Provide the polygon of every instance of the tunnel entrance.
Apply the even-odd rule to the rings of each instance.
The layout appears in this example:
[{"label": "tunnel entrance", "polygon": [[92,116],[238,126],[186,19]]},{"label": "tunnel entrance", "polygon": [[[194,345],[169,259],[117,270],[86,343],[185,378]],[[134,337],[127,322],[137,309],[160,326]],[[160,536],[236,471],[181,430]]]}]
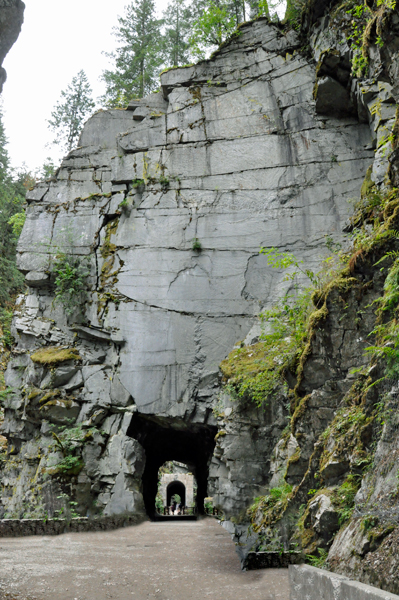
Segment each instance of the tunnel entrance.
[{"label": "tunnel entrance", "polygon": [[[171,506],[174,501],[179,502],[182,506],[186,506],[186,490],[185,485],[179,481],[175,481],[170,483],[167,487],[167,506]],[[180,498],[180,501],[177,499]]]},{"label": "tunnel entrance", "polygon": [[[207,489],[209,466],[215,445],[214,439],[218,428],[208,425],[188,424],[181,420],[170,419],[148,415],[140,415],[136,413],[133,417],[128,430],[127,435],[137,440],[145,450],[146,458],[146,464],[142,478],[143,488],[143,497],[146,511],[150,518],[156,518],[156,508],[155,503],[158,490],[158,472],[161,466],[167,461],[175,461],[186,464],[196,481],[196,509],[201,515],[204,511],[204,500],[207,496]],[[174,491],[180,496],[183,495],[178,491]],[[187,501],[187,495],[185,489],[185,501]]]}]

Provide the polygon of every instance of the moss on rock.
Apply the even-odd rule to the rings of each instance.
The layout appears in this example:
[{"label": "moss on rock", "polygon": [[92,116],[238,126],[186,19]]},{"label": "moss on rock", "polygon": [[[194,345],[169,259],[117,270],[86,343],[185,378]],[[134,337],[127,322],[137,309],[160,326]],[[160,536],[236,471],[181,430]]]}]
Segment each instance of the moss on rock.
[{"label": "moss on rock", "polygon": [[37,351],[31,355],[31,359],[34,363],[44,365],[53,366],[58,364],[64,362],[72,360],[81,360],[81,357],[78,352],[76,348],[47,347]]}]

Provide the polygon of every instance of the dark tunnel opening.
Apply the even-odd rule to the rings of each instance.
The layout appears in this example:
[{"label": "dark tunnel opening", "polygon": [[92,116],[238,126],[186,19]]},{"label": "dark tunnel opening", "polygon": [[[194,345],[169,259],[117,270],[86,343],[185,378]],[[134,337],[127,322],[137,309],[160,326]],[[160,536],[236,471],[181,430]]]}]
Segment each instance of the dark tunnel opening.
[{"label": "dark tunnel opening", "polygon": [[172,481],[167,487],[167,506],[171,506],[172,502],[172,498],[177,494],[181,499],[181,506],[186,506],[186,489],[183,483],[178,481]]},{"label": "dark tunnel opening", "polygon": [[154,418],[150,416],[134,414],[127,435],[137,440],[145,450],[146,462],[142,478],[143,486],[143,497],[146,511],[150,518],[154,518],[156,514],[155,501],[158,488],[158,469],[167,461],[175,461],[192,465],[197,482],[197,511],[202,514],[204,510],[204,500],[207,495],[207,489],[209,469],[209,465],[215,445],[214,439],[218,429],[213,426],[192,424],[188,425],[182,421],[173,421],[169,419]]}]

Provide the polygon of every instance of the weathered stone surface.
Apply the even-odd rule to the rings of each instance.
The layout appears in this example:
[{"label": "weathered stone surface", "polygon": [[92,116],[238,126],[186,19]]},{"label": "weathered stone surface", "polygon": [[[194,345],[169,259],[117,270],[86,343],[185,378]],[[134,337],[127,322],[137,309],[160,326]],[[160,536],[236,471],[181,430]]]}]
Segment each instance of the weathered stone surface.
[{"label": "weathered stone surface", "polygon": [[335,508],[334,508],[330,498],[324,494],[319,494],[309,505],[311,520],[310,524],[319,535],[329,541],[334,533],[339,529],[339,514]]},{"label": "weathered stone surface", "polygon": [[[242,26],[240,35],[210,59],[192,67],[172,70],[161,75],[162,92],[148,97],[122,111],[99,111],[86,125],[77,148],[65,158],[55,181],[40,185],[28,194],[29,207],[18,249],[19,266],[27,276],[29,294],[14,321],[17,343],[7,374],[7,384],[16,389],[6,408],[5,430],[14,451],[13,472],[6,472],[2,511],[19,516],[26,496],[37,510],[54,509],[58,483],[52,480],[45,495],[35,496],[29,487],[32,476],[58,464],[62,458],[49,424],[42,424],[42,413],[54,424],[70,419],[70,425],[81,437],[72,443],[72,457],[82,457],[82,470],[67,481],[83,512],[100,510],[109,515],[143,511],[143,497],[148,513],[155,497],[157,469],[166,459],[193,464],[202,498],[207,488],[226,518],[243,516],[249,504],[287,471],[293,483],[304,475],[315,439],[331,420],[338,400],[324,384],[334,378],[345,389],[348,371],[362,356],[364,345],[356,342],[353,314],[340,326],[341,313],[330,312],[338,331],[325,345],[334,349],[326,364],[324,348],[314,348],[313,362],[305,366],[302,394],[311,394],[312,419],[306,429],[300,418],[292,433],[304,435],[275,452],[271,471],[272,453],[287,423],[287,396],[278,393],[262,411],[253,406],[242,410],[220,391],[218,366],[239,340],[260,336],[257,315],[290,287],[283,273],[272,269],[259,251],[261,246],[293,251],[307,268],[316,270],[323,253],[326,234],[339,241],[351,210],[349,200],[357,196],[367,170],[373,161],[372,136],[392,118],[389,109],[371,134],[369,125],[350,117],[343,121],[317,114],[313,93],[316,76],[313,62],[296,51],[302,46],[295,32],[284,32],[264,19]],[[53,256],[59,251],[89,257],[88,302],[69,317],[54,299],[51,276]],[[57,366],[53,373],[19,362],[22,355],[54,343],[76,347],[81,358],[68,372]],[[50,386],[52,376],[61,389],[57,405],[42,408],[27,386],[39,389]],[[240,526],[227,525],[239,538],[243,559],[255,541],[246,538],[246,516]],[[23,459],[29,441],[36,440],[29,464]],[[381,90],[370,90],[367,100],[372,103]],[[327,69],[335,68],[331,56],[324,61]],[[344,72],[347,54],[337,63]]]},{"label": "weathered stone surface", "polygon": [[25,4],[20,0],[1,0],[0,3],[0,94],[3,88],[3,85],[6,80],[6,72],[2,65],[4,58],[18,37],[22,27]]}]

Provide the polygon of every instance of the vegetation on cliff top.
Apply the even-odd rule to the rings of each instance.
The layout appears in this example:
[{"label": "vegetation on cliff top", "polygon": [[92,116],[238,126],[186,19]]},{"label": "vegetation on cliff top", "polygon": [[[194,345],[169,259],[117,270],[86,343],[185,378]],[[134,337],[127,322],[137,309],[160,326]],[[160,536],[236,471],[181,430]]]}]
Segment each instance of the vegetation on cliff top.
[{"label": "vegetation on cliff top", "polygon": [[[112,67],[103,71],[102,78],[107,88],[101,100],[108,107],[124,107],[132,98],[141,98],[155,90],[159,86],[158,76],[161,70],[187,65],[192,60],[202,59],[234,36],[240,35],[239,25],[251,19],[266,16],[278,21],[277,12],[285,4],[284,0],[251,0],[247,1],[237,0],[171,0],[168,5],[161,19],[156,15],[154,0],[133,0],[126,8],[125,16],[118,16],[118,25],[113,32],[117,41],[117,46],[114,52],[106,54],[113,63]],[[289,0],[287,7],[287,20],[298,20],[303,2],[299,0]]]}]

